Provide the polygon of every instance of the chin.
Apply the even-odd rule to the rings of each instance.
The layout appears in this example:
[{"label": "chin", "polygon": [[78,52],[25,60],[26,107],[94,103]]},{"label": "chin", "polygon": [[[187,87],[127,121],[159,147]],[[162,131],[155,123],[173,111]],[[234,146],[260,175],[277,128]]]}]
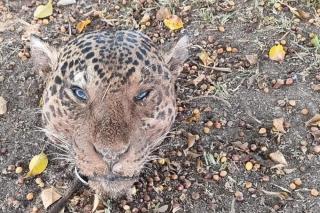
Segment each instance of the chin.
[{"label": "chin", "polygon": [[139,180],[137,178],[133,178],[120,180],[112,180],[114,181],[107,180],[103,178],[96,178],[93,180],[89,180],[88,182],[90,187],[95,190],[96,193],[106,197],[112,198],[116,198],[125,195],[129,197],[131,197],[131,189],[134,183]]}]

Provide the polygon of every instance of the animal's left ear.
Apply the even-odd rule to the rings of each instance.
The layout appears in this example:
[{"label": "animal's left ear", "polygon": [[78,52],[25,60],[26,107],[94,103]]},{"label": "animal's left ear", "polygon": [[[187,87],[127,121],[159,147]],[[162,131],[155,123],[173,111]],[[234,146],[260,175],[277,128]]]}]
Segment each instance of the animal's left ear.
[{"label": "animal's left ear", "polygon": [[188,49],[189,43],[189,37],[185,35],[181,38],[179,40],[174,46],[171,50],[164,55],[164,60],[167,65],[168,63],[168,66],[172,73],[175,79],[177,78],[181,71],[182,71],[184,62],[188,59],[189,55]]}]

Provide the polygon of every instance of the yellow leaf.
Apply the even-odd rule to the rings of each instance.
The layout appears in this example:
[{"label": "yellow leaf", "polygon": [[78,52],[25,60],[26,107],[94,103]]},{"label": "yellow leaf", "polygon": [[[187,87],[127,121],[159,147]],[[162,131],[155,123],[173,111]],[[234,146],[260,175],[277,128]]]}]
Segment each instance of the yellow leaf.
[{"label": "yellow leaf", "polygon": [[211,58],[210,57],[206,51],[202,51],[199,55],[199,58],[205,66],[207,66],[213,63],[214,63],[215,60]]},{"label": "yellow leaf", "polygon": [[46,210],[50,205],[51,205],[61,198],[61,195],[57,193],[53,187],[45,189],[41,192],[41,199]]},{"label": "yellow leaf", "polygon": [[91,22],[91,20],[90,19],[86,19],[86,20],[81,21],[77,24],[76,28],[79,34],[80,33],[86,28],[87,24],[88,26]]},{"label": "yellow leaf", "polygon": [[37,175],[42,173],[46,168],[48,164],[48,160],[47,155],[43,152],[42,152],[39,154],[34,156],[31,160],[29,164],[29,171],[26,177],[29,177]]},{"label": "yellow leaf", "polygon": [[50,1],[45,5],[39,5],[36,9],[34,13],[34,17],[37,18],[44,18],[52,15],[53,11],[52,0],[48,0]]},{"label": "yellow leaf", "polygon": [[286,52],[285,51],[282,45],[280,44],[276,45],[275,45],[270,49],[269,54],[269,58],[272,60],[279,61],[283,61],[285,57]]},{"label": "yellow leaf", "polygon": [[171,30],[176,30],[182,28],[183,28],[183,23],[181,19],[177,16],[175,15],[173,15],[169,18],[164,19],[164,23],[166,27],[167,27]]}]

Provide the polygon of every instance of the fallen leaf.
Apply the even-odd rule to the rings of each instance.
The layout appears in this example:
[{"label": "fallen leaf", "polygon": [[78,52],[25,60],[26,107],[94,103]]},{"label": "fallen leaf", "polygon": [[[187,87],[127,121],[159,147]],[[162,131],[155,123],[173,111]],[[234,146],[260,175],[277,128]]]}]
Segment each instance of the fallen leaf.
[{"label": "fallen leaf", "polygon": [[280,44],[276,45],[275,45],[270,49],[269,53],[269,57],[271,60],[278,61],[283,61],[285,57],[286,53],[282,45]]},{"label": "fallen leaf", "polygon": [[26,176],[27,177],[29,177],[37,175],[42,173],[46,168],[48,164],[48,160],[47,155],[43,152],[42,152],[39,154],[34,156],[31,160],[29,164],[29,171]]},{"label": "fallen leaf", "polygon": [[286,166],[288,165],[286,160],[282,153],[279,150],[275,152],[269,154],[270,159],[275,162],[278,163],[279,163],[283,165],[287,165]]},{"label": "fallen leaf", "polygon": [[278,197],[283,200],[288,199],[289,197],[288,193],[284,192],[273,192],[265,190],[262,189],[261,191],[265,193],[267,195],[275,196]]},{"label": "fallen leaf", "polygon": [[188,149],[192,147],[193,147],[194,143],[195,145],[196,139],[196,135],[194,135],[190,133],[188,133],[187,142],[187,146],[188,144],[187,149]]},{"label": "fallen leaf", "polygon": [[318,36],[319,35],[315,35],[311,40],[311,43],[314,47],[319,48],[320,48],[320,42]]},{"label": "fallen leaf", "polygon": [[55,191],[56,190],[52,187],[45,189],[41,192],[41,199],[46,210],[50,205],[51,205],[61,198],[61,195]]},{"label": "fallen leaf", "polygon": [[273,120],[273,124],[272,131],[275,132],[286,133],[286,132],[284,128],[284,118],[277,118]]},{"label": "fallen leaf", "polygon": [[173,15],[169,18],[164,19],[164,23],[166,27],[167,27],[171,30],[176,30],[182,28],[183,28],[183,23],[181,19],[177,16],[175,15]]},{"label": "fallen leaf", "polygon": [[290,5],[284,5],[289,8],[290,12],[295,15],[295,16],[299,18],[306,19],[310,18],[310,14],[302,10],[298,9],[294,7],[288,6]]},{"label": "fallen leaf", "polygon": [[92,22],[91,21],[90,19],[85,19],[87,20],[80,21],[76,26],[77,32],[79,33],[83,32],[83,31],[87,26],[88,25]]},{"label": "fallen leaf", "polygon": [[251,64],[249,65],[253,65],[257,64],[258,58],[257,54],[252,54],[250,55],[246,55],[246,57],[247,61]]},{"label": "fallen leaf", "polygon": [[167,212],[167,211],[169,207],[168,205],[164,205],[160,207],[157,209],[157,212],[162,213]]},{"label": "fallen leaf", "polygon": [[165,19],[170,18],[172,15],[169,9],[165,7],[161,7],[157,12],[156,15],[156,19],[161,21]]},{"label": "fallen leaf", "polygon": [[199,55],[199,58],[205,66],[207,66],[213,63],[214,63],[215,59],[211,58],[206,51],[203,50]]},{"label": "fallen leaf", "polygon": [[52,0],[48,0],[50,1],[45,5],[39,5],[36,9],[34,13],[34,17],[37,18],[44,18],[52,15],[53,11]]},{"label": "fallen leaf", "polygon": [[76,0],[61,0],[57,2],[57,5],[60,6],[64,6],[74,4],[76,3]]},{"label": "fallen leaf", "polygon": [[306,122],[306,126],[316,126],[320,125],[320,114],[315,114],[311,119]]}]

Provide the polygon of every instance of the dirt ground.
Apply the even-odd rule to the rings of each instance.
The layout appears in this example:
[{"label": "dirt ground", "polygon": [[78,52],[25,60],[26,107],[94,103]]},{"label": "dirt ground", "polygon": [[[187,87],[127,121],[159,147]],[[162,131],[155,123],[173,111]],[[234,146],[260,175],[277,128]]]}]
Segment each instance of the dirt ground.
[{"label": "dirt ground", "polygon": [[[320,36],[320,4],[318,0],[237,0],[233,1],[211,0],[169,0],[101,1],[79,0],[71,6],[57,6],[57,1],[53,1],[54,13],[49,19],[35,20],[32,15],[37,6],[47,1],[12,0],[0,2],[0,94],[7,102],[7,112],[0,116],[0,190],[0,212],[45,212],[39,193],[44,189],[35,182],[36,178],[22,179],[27,172],[30,159],[44,148],[49,157],[49,164],[45,172],[38,176],[44,183],[44,188],[53,186],[62,194],[68,187],[73,177],[73,167],[55,155],[58,150],[48,144],[43,133],[36,131],[41,125],[39,107],[44,82],[38,72],[34,71],[29,52],[28,35],[36,33],[49,43],[57,47],[79,34],[75,27],[78,22],[89,18],[92,22],[84,31],[116,29],[140,29],[152,38],[160,48],[167,48],[185,32],[191,38],[190,57],[177,83],[178,115],[172,131],[159,150],[160,160],[151,162],[134,187],[135,191],[131,199],[125,197],[106,200],[99,205],[97,212],[303,212],[320,212],[320,148],[319,119],[312,127],[305,124],[320,111],[320,51],[310,43],[315,34]],[[64,212],[91,212],[94,204],[94,191],[84,187],[67,202]],[[155,16],[161,7],[166,7],[184,21],[183,30],[171,31]],[[286,55],[282,62],[272,61],[268,56],[269,49],[278,41],[285,47]],[[198,55],[205,51],[214,62],[204,65]],[[143,23],[139,22],[146,13],[151,19]],[[22,173],[16,174],[16,167],[23,167]],[[27,193],[33,193],[33,199],[27,200]],[[280,121],[280,126],[273,127],[273,121]],[[272,159],[273,153],[277,153],[278,157]]]}]

